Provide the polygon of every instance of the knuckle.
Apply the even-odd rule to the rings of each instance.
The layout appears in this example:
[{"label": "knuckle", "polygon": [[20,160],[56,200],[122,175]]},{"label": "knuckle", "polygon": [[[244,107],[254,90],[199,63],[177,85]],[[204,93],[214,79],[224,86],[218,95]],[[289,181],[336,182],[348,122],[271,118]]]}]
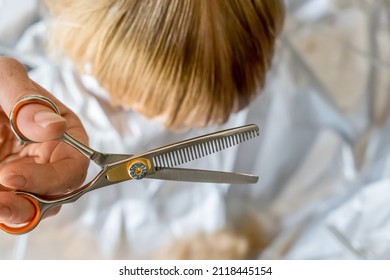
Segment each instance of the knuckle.
[{"label": "knuckle", "polygon": [[16,81],[26,83],[24,82],[29,81],[29,79],[26,70],[22,64],[20,62],[13,58],[7,57],[0,57],[0,70],[1,86],[4,87],[4,86],[9,87],[10,85],[14,85]]},{"label": "knuckle", "polygon": [[17,102],[15,101],[21,97],[24,94],[35,90],[30,79],[24,67],[20,62],[13,58],[7,57],[0,57],[0,104],[5,112],[7,113],[11,110],[11,106]]},{"label": "knuckle", "polygon": [[24,70],[24,66],[17,60],[13,58],[10,57],[0,56],[0,68],[10,69],[11,68],[13,69]]}]

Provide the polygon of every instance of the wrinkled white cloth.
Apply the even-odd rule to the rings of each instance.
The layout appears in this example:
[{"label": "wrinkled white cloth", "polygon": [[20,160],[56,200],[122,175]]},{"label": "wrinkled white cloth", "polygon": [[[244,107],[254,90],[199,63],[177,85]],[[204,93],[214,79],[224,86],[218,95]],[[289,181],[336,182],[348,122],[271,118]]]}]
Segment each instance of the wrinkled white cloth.
[{"label": "wrinkled white cloth", "polygon": [[[183,167],[251,173],[261,176],[259,182],[251,186],[185,183],[151,180],[123,183],[89,193],[75,203],[65,206],[56,217],[45,220],[31,233],[19,237],[0,232],[0,259],[116,259],[147,258],[167,242],[197,232],[211,232],[229,226],[235,226],[248,215],[254,215],[262,224],[264,235],[271,237],[270,243],[257,257],[264,259],[373,259],[390,257],[390,212],[388,187],[390,182],[390,95],[388,91],[389,43],[386,22],[385,1],[340,1],[334,0],[308,1],[288,0],[288,13],[284,32],[279,42],[273,68],[269,73],[266,88],[250,107],[232,116],[225,125],[178,134],[167,132],[157,124],[135,113],[110,106],[106,93],[91,76],[77,74],[69,60],[58,66],[45,55],[46,22],[41,19],[41,6],[37,1],[27,0],[22,8],[16,1],[2,0],[0,4],[0,54],[15,57],[28,67],[30,77],[42,85],[68,106],[79,116],[89,135],[91,147],[102,152],[115,153],[136,153],[191,137],[226,128],[252,123],[260,125],[260,137],[224,151],[192,162]],[[99,171],[92,163],[87,177],[91,178]]]}]

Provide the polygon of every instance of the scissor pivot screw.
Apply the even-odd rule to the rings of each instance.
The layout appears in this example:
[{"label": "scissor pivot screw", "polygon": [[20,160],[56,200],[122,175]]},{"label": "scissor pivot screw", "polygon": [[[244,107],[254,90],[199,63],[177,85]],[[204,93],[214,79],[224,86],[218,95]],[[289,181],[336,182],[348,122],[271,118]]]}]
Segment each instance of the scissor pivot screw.
[{"label": "scissor pivot screw", "polygon": [[145,164],[139,162],[135,162],[137,163],[132,164],[129,169],[129,173],[132,178],[138,180],[144,178],[147,172],[147,168]]}]

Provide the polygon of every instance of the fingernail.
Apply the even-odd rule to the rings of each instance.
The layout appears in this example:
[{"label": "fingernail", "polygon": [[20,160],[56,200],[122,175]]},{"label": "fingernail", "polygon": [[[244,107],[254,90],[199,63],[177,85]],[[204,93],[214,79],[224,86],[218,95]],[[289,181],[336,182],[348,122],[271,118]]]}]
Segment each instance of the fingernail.
[{"label": "fingernail", "polygon": [[24,187],[26,183],[26,179],[23,176],[11,173],[12,174],[7,174],[1,177],[0,178],[0,183],[6,187],[15,188],[17,188]]},{"label": "fingernail", "polygon": [[11,216],[12,212],[11,212],[10,208],[9,208],[5,206],[0,206],[0,221],[8,221]]},{"label": "fingernail", "polygon": [[66,122],[64,118],[58,114],[54,113],[56,112],[48,111],[40,111],[34,115],[34,121],[40,126],[44,128],[45,128],[50,125],[56,123],[61,123]]}]

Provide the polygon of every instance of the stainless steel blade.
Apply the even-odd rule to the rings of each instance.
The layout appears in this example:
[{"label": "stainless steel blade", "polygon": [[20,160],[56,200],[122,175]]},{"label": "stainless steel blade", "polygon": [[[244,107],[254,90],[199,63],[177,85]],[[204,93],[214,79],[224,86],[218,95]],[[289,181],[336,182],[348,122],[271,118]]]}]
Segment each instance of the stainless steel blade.
[{"label": "stainless steel blade", "polygon": [[258,177],[253,175],[246,174],[225,172],[219,171],[203,170],[195,169],[173,168],[163,168],[156,170],[156,173],[148,175],[146,178],[179,181],[193,182],[214,183],[242,184],[254,184],[258,182]]},{"label": "stainless steel blade", "polygon": [[248,125],[225,130],[197,137],[162,147],[146,152],[136,156],[146,158],[150,160],[156,168],[167,168],[176,166],[223,150],[251,139],[259,135],[259,128],[253,124],[252,125]]}]

